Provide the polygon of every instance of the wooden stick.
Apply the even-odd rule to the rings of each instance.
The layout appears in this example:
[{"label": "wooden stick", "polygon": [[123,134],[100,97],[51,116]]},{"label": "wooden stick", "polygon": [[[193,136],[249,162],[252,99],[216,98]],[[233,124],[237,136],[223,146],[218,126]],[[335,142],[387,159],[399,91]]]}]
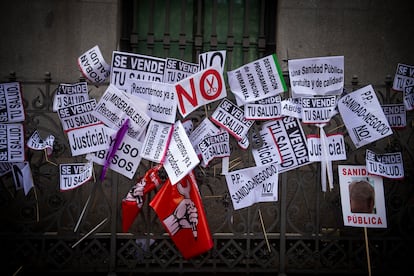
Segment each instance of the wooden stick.
[{"label": "wooden stick", "polygon": [[80,216],[78,220],[76,226],[75,224],[74,232],[76,232],[84,215],[85,212],[90,200],[91,196],[91,194],[90,194],[84,206]]},{"label": "wooden stick", "polygon": [[328,131],[328,133],[330,133],[344,126],[344,124],[342,124]]},{"label": "wooden stick", "polygon": [[37,222],[39,222],[39,212],[38,199],[35,186],[33,186],[34,196],[35,194],[36,206],[36,212]]},{"label": "wooden stick", "polygon": [[20,266],[13,274],[13,276],[16,276],[20,271],[23,267],[24,266]]},{"label": "wooden stick", "polygon": [[262,228],[264,235],[265,239],[268,249],[269,252],[271,252],[271,248],[268,240],[267,235],[264,224],[263,219],[261,214],[261,210],[259,208],[258,210],[259,216],[262,227]]},{"label": "wooden stick", "polygon": [[48,150],[44,149],[45,159],[47,162],[52,164],[56,166],[59,166],[57,164],[49,160],[48,157],[47,151]]},{"label": "wooden stick", "polygon": [[106,218],[102,221],[90,231],[82,237],[79,241],[72,245],[72,248],[76,247],[77,245],[85,239],[92,233],[96,230],[106,222],[108,218]]},{"label": "wooden stick", "polygon": [[368,271],[368,275],[371,276],[371,267],[370,260],[369,247],[367,231],[367,227],[364,227],[365,240],[366,250],[367,259]]}]

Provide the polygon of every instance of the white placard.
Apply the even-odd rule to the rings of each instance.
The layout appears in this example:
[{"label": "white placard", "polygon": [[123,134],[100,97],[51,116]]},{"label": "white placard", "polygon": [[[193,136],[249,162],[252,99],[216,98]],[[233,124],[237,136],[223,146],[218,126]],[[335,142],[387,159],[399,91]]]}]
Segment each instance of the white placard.
[{"label": "white placard", "polygon": [[26,161],[22,162],[12,163],[12,169],[13,177],[16,189],[17,190],[23,188],[25,195],[27,195],[33,187],[34,185],[32,174],[29,162]]},{"label": "white placard", "polygon": [[225,129],[238,141],[247,136],[249,129],[253,125],[254,121],[248,120],[244,117],[244,110],[240,108],[228,99],[224,98],[217,107],[211,116],[211,120],[215,123],[221,127]]},{"label": "white placard", "polygon": [[338,169],[340,189],[343,220],[345,226],[377,228],[386,228],[387,226],[385,202],[384,198],[383,179],[379,176],[368,174],[365,166],[355,165],[338,165]]},{"label": "white placard", "polygon": [[281,99],[280,95],[276,95],[257,101],[253,103],[246,103],[244,106],[244,115],[247,120],[266,120],[277,119],[282,117],[281,106]]},{"label": "white placard", "polygon": [[167,58],[166,61],[166,69],[165,69],[163,81],[164,83],[173,84],[182,80],[198,72],[199,70],[199,65],[195,63],[192,63],[173,58]]},{"label": "white placard", "polygon": [[25,162],[25,154],[24,131],[23,124],[18,123],[14,124],[0,124],[0,162]]},{"label": "white placard", "polygon": [[226,59],[226,50],[222,50],[218,51],[210,51],[199,54],[199,70],[201,71],[209,67],[217,66],[221,68],[221,72],[224,72]]},{"label": "white placard", "polygon": [[398,63],[394,77],[393,83],[393,87],[392,88],[397,91],[404,91],[404,87],[414,85],[414,66],[412,65],[405,65],[407,64]]},{"label": "white placard", "polygon": [[92,152],[103,150],[108,147],[110,132],[110,128],[102,124],[94,125],[72,130],[67,132],[68,139],[72,155],[72,156],[76,156]]},{"label": "white placard", "polygon": [[209,117],[205,117],[194,130],[190,133],[189,138],[196,153],[199,157],[200,159],[201,157],[202,159],[200,150],[197,145],[201,142],[200,141],[209,136],[219,133],[219,128],[214,125],[208,118]]},{"label": "white placard", "polygon": [[410,110],[408,111],[414,110],[414,85],[404,86],[404,94],[403,98],[404,104],[406,108],[406,110]]},{"label": "white placard", "polygon": [[173,125],[166,123],[159,122],[152,120],[149,125],[146,134],[143,144],[143,147],[141,153],[141,157],[148,160],[158,163],[163,163],[169,144],[173,130]]},{"label": "white placard", "polygon": [[81,93],[77,94],[57,94],[54,96],[53,107],[53,112],[57,112],[58,109],[71,105],[82,103],[89,100],[89,94],[84,93]]},{"label": "white placard", "polygon": [[391,128],[402,128],[406,127],[406,114],[405,105],[403,104],[387,104],[381,106],[384,113],[386,117]]},{"label": "white placard", "polygon": [[270,55],[244,65],[234,70],[227,72],[229,85],[231,90],[236,97],[239,106],[248,103],[250,103],[287,91],[287,88],[284,80],[283,75],[277,60],[276,54]]},{"label": "white placard", "polygon": [[175,90],[177,98],[178,108],[179,112],[184,118],[200,106],[219,100],[227,96],[226,87],[221,69],[217,66],[213,66],[201,71],[186,78],[175,84]]},{"label": "white placard", "polygon": [[167,152],[164,164],[164,168],[168,175],[172,185],[174,185],[180,181],[184,177],[194,169],[200,162],[188,137],[185,132],[185,130],[182,125],[181,121],[177,121],[174,125],[174,129],[168,151]]},{"label": "white placard", "polygon": [[53,135],[49,135],[44,139],[41,138],[39,133],[38,130],[35,130],[32,135],[28,139],[26,144],[28,148],[35,150],[46,150],[47,155],[50,156],[53,151],[53,146],[55,138]]},{"label": "white placard", "polygon": [[57,109],[57,113],[59,117],[64,131],[68,131],[74,129],[91,125],[96,124],[103,123],[92,114],[96,106],[96,99],[91,100]]},{"label": "white placard", "polygon": [[229,137],[229,133],[225,131],[206,137],[198,143],[197,147],[198,147],[201,153],[203,161],[204,166],[207,167],[210,161],[216,158],[221,158],[230,156]]},{"label": "white placard", "polygon": [[270,164],[265,166],[247,168],[231,172],[225,175],[226,180],[233,206],[235,210],[241,209],[252,205],[259,202],[274,202],[278,200],[278,172],[276,164]]},{"label": "white placard", "polygon": [[112,58],[111,66],[110,83],[116,87],[121,90],[125,90],[126,81],[130,78],[141,80],[161,82],[163,81],[165,70],[165,59],[160,58],[156,57],[139,54],[129,53],[117,51],[113,51]]},{"label": "white placard", "polygon": [[[344,138],[342,134],[332,134],[327,136],[327,152],[328,156],[324,157],[331,161],[345,160],[347,159]],[[319,136],[315,135],[308,135],[307,140],[309,156],[309,160],[312,162],[318,162],[325,161],[322,158],[323,153],[321,141]]]},{"label": "white placard", "polygon": [[296,117],[294,118],[302,119],[302,109],[301,98],[287,98],[289,99],[282,100],[281,104],[282,108],[282,115],[287,116]]},{"label": "white placard", "polygon": [[109,77],[110,73],[110,66],[106,62],[98,46],[97,45],[87,51],[80,56],[77,61],[80,69],[82,73],[87,79],[93,83],[102,83]]},{"label": "white placard", "polygon": [[383,112],[375,92],[371,84],[343,96],[338,102],[338,108],[348,132],[356,148],[358,148],[370,143],[376,141],[392,134],[393,133],[388,121]]},{"label": "white placard", "polygon": [[366,166],[368,173],[381,176],[386,178],[395,179],[403,179],[404,177],[403,157],[401,152],[378,154],[368,149],[366,151]]},{"label": "white placard", "polygon": [[337,102],[335,96],[322,96],[318,97],[301,97],[302,111],[301,115],[302,123],[309,124],[319,124],[328,123],[333,115],[336,115],[335,110]]},{"label": "white placard", "polygon": [[[269,165],[267,164],[275,163],[280,164],[282,161],[281,155],[278,147],[273,137],[271,130],[266,126],[265,126],[260,129],[259,134],[263,142],[262,146],[258,148],[252,148],[251,152],[255,161],[256,166]],[[253,143],[256,143],[259,138],[253,135]]]},{"label": "white placard", "polygon": [[93,165],[92,161],[87,163],[77,163],[61,164],[59,165],[60,185],[60,191],[66,191],[71,190],[77,188],[81,186],[88,181],[93,178]]},{"label": "white placard", "polygon": [[9,83],[0,83],[0,123],[12,123],[23,122],[25,119],[25,114],[20,84],[19,82],[11,82]]},{"label": "white placard", "polygon": [[148,109],[147,114],[153,119],[158,121],[165,122],[173,124],[176,120],[176,116],[177,104],[176,97],[173,85],[166,83],[155,82],[138,80],[134,79],[128,79],[125,86],[126,92],[148,102]]}]

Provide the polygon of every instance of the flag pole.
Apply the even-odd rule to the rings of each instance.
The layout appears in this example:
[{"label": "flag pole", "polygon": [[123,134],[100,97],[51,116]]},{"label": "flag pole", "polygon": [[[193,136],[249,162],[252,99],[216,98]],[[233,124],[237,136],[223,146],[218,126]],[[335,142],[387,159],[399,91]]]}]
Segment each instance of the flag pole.
[{"label": "flag pole", "polygon": [[368,271],[368,275],[371,276],[371,267],[370,260],[369,247],[367,231],[367,227],[364,227],[365,243],[367,259]]}]

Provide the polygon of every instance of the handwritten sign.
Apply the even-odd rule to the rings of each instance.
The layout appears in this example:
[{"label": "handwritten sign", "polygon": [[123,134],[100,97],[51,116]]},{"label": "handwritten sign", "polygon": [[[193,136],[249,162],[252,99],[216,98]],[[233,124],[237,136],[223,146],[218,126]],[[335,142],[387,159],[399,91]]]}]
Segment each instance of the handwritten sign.
[{"label": "handwritten sign", "polygon": [[78,59],[78,65],[82,73],[87,79],[93,83],[102,83],[109,77],[110,73],[110,66],[106,63],[100,50],[98,45],[96,45],[81,55]]},{"label": "handwritten sign", "polygon": [[401,152],[378,154],[368,149],[366,151],[366,166],[368,173],[392,179],[400,179],[404,178],[403,158]]},{"label": "handwritten sign", "polygon": [[274,202],[278,200],[278,171],[275,164],[271,164],[264,166],[247,168],[231,172],[225,175],[226,180],[233,206],[235,210],[241,209],[252,205],[259,202]]},{"label": "handwritten sign", "polygon": [[379,176],[372,175],[368,173],[365,166],[353,165],[338,165],[338,169],[340,189],[343,220],[345,226],[377,228],[387,228],[386,212],[384,196],[383,179]]},{"label": "handwritten sign", "polygon": [[25,147],[24,138],[24,133],[23,124],[17,123],[9,124],[0,124],[0,162],[21,162],[25,161],[25,156],[24,145]]},{"label": "handwritten sign", "polygon": [[77,163],[61,164],[59,165],[60,185],[60,191],[66,191],[71,190],[77,188],[81,186],[92,178],[93,174],[93,165],[91,161],[87,163]]},{"label": "handwritten sign", "polygon": [[414,66],[400,63],[398,63],[395,75],[394,76],[393,85],[393,89],[397,91],[404,91],[404,87],[414,85]]},{"label": "handwritten sign", "polygon": [[390,135],[393,133],[388,121],[383,112],[375,92],[371,85],[367,85],[346,95],[339,100],[338,105],[339,111],[350,136],[355,146],[358,148],[375,141]]},{"label": "handwritten sign", "polygon": [[381,106],[384,113],[386,117],[391,128],[402,128],[406,127],[406,112],[404,104],[387,104]]},{"label": "handwritten sign", "polygon": [[276,54],[267,56],[250,63],[248,63],[232,71],[227,71],[229,86],[236,98],[239,106],[248,103],[263,99],[287,91],[287,88],[279,65],[277,59]]},{"label": "handwritten sign", "polygon": [[22,96],[19,82],[11,82],[9,83],[0,83],[0,123],[14,123],[23,122],[25,119],[25,115]]},{"label": "handwritten sign", "polygon": [[344,56],[331,56],[329,57],[323,57],[288,60],[288,66],[292,93],[292,97],[296,98],[299,97],[322,95],[339,95],[342,93],[344,84]]}]

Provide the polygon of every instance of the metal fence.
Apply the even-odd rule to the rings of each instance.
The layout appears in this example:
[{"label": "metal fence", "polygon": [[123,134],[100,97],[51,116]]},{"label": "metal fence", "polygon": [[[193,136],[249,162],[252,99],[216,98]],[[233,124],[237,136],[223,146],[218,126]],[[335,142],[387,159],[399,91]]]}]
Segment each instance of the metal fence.
[{"label": "metal fence", "polygon": [[[57,164],[64,163],[85,162],[83,157],[72,157],[66,137],[56,113],[52,111],[53,96],[60,81],[53,80],[50,73],[46,73],[42,81],[21,81],[26,113],[25,132],[26,139],[37,129],[43,137],[50,134],[55,136],[54,152],[48,160],[42,151],[27,150],[27,159],[30,163],[35,186],[26,197],[21,190],[16,192],[11,174],[0,177],[0,204],[2,269],[6,275],[40,273],[78,273],[83,272],[127,274],[178,273],[212,273],[256,274],[270,273],[289,274],[367,274],[367,256],[363,228],[343,227],[338,178],[335,173],[333,191],[321,193],[320,164],[314,163],[279,175],[279,201],[270,203],[260,203],[248,208],[235,211],[232,206],[225,180],[221,173],[221,162],[214,163],[206,169],[196,167],[195,172],[209,224],[214,240],[214,248],[208,252],[189,260],[183,259],[160,223],[155,213],[148,205],[154,193],[150,194],[129,233],[122,233],[121,201],[135,181],[110,171],[104,181],[91,181],[74,190],[61,192],[59,188],[59,174]],[[407,127],[382,140],[356,150],[353,145],[339,116],[333,118],[326,132],[344,132],[347,149],[347,161],[333,162],[335,172],[339,164],[365,164],[365,149],[381,152],[402,151],[404,160],[405,176],[403,181],[384,180],[388,227],[384,229],[368,228],[370,266],[374,275],[399,273],[409,268],[414,229],[414,192],[413,179],[414,149],[413,112],[407,112]],[[374,85],[380,103],[402,103],[402,94],[391,90],[392,79],[388,77],[383,84]],[[233,144],[230,164],[233,170],[252,166],[254,162],[249,150],[240,150]],[[214,103],[206,110],[198,110],[190,115],[196,124],[215,109]],[[89,95],[98,99],[105,89],[104,85],[99,87],[90,86]],[[140,176],[154,164],[143,160],[140,165],[136,177]],[[345,86],[348,91],[361,87],[356,76],[350,84]],[[304,126],[305,134],[316,133],[316,127]],[[19,81],[19,77],[12,73],[9,78],[1,82]],[[95,172],[98,176],[102,166],[95,165]]]}]

